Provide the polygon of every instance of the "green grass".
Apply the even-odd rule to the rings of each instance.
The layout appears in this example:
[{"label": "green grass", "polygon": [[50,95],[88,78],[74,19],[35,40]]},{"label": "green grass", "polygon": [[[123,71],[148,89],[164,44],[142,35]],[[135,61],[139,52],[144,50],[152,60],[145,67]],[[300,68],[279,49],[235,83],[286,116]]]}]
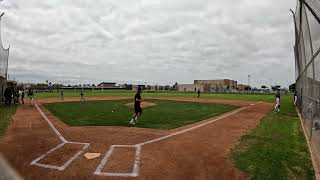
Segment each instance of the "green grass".
[{"label": "green grass", "polygon": [[268,179],[272,180],[291,179],[315,179],[308,149],[301,125],[295,109],[291,104],[291,99],[288,95],[281,98],[281,113],[270,112],[265,118],[264,117],[258,127],[246,135],[242,137],[239,144],[231,151],[230,155],[237,167],[251,177],[251,179]]},{"label": "green grass", "polygon": [[5,105],[0,103],[0,136],[4,135],[7,128],[10,123],[11,117],[15,112],[16,111],[16,107],[15,105],[7,106]]},{"label": "green grass", "polygon": [[[274,102],[274,95],[266,94],[248,94],[222,93],[202,93],[200,98],[210,98],[229,99],[250,100],[255,101]],[[105,90],[103,91],[99,90],[91,91],[93,90],[88,90],[84,92],[85,96],[90,97],[95,96],[99,97],[108,96],[124,96],[133,97],[135,93],[134,91],[120,90]],[[153,91],[145,91],[141,94],[145,97],[147,96],[152,97],[158,96],[167,97],[197,97],[197,94],[193,92],[181,92]],[[42,93],[35,93],[35,98],[59,98],[61,93],[57,92],[52,92],[48,93],[44,92]],[[78,90],[65,90],[64,93],[64,97],[79,97],[80,99],[80,91]]]},{"label": "green grass", "polygon": [[[67,124],[73,126],[86,126],[95,125],[100,126],[104,125],[111,126],[130,126],[129,122],[134,111],[130,109],[124,104],[131,102],[133,100],[118,100],[116,101],[98,101],[76,102],[53,103],[45,104],[45,107],[49,109],[54,115]],[[136,126],[145,128],[166,129],[172,129],[216,116],[232,110],[236,108],[235,106],[219,104],[196,103],[192,102],[162,101],[164,100],[148,100],[148,102],[152,102],[157,104],[157,106],[149,107],[144,109],[143,115]]]}]

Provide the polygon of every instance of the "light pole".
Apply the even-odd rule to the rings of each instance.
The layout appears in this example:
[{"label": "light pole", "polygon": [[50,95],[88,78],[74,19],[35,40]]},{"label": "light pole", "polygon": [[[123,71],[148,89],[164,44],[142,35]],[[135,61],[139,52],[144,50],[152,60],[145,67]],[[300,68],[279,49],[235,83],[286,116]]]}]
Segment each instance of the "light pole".
[{"label": "light pole", "polygon": [[250,79],[251,75],[248,75],[248,85],[250,88]]}]

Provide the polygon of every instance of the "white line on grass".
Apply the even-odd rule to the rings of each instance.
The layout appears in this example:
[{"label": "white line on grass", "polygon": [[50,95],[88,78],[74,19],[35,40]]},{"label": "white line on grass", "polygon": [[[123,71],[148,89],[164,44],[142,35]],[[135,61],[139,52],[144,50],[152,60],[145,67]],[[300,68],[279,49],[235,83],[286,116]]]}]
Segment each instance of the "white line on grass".
[{"label": "white line on grass", "polygon": [[[111,145],[109,149],[94,172],[94,175],[103,176],[107,176],[128,177],[135,177],[139,176],[139,168],[141,157],[141,150],[143,145],[145,145],[157,142],[188,132],[201,127],[212,123],[232,115],[249,108],[250,107],[261,103],[263,102],[257,102],[259,103],[251,104],[248,106],[240,108],[230,113],[228,113],[224,115],[209,121],[199,125],[186,129],[180,131],[163,137],[148,141],[134,145]],[[130,173],[116,173],[102,172],[102,170],[107,163],[115,147],[124,147],[130,148],[135,147],[136,149],[135,160],[133,168],[133,171]]]}]

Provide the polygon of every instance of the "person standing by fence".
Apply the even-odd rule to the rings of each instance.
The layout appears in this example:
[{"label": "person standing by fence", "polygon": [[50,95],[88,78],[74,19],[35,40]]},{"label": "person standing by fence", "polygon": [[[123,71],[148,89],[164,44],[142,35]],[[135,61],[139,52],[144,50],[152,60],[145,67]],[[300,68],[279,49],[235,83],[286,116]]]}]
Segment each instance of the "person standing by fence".
[{"label": "person standing by fence", "polygon": [[30,104],[33,105],[33,102],[34,94],[33,90],[29,89],[28,93],[29,101],[30,99]]},{"label": "person standing by fence", "polygon": [[22,88],[21,93],[21,103],[24,104],[24,100],[25,92]]},{"label": "person standing by fence", "polygon": [[11,105],[11,101],[12,95],[11,89],[8,87],[7,87],[4,92],[5,102],[6,105]]},{"label": "person standing by fence", "polygon": [[297,93],[295,91],[293,98],[293,103],[295,107],[297,104]]}]

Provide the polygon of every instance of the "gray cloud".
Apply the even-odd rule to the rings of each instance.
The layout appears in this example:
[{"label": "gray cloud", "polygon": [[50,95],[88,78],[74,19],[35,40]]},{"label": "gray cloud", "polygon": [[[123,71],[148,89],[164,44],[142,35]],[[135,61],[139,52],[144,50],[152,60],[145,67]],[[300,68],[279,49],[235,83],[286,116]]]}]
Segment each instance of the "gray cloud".
[{"label": "gray cloud", "polygon": [[9,73],[19,81],[42,82],[48,79],[53,82],[74,83],[97,83],[101,81],[132,82],[138,83],[146,82],[156,84],[190,83],[194,79],[214,79],[229,78],[237,80],[241,83],[246,83],[248,74],[252,75],[252,81],[255,86],[268,85],[275,83],[285,86],[294,81],[294,72],[293,43],[294,37],[292,17],[288,9],[295,7],[295,2],[288,0],[279,1],[225,0],[141,0],[137,1],[127,0],[110,1],[104,0],[97,0],[93,2],[88,0],[49,0],[45,1],[29,0],[19,0],[11,1],[7,0],[0,3],[0,9],[7,13],[2,20],[2,33],[4,46],[11,45]]}]

